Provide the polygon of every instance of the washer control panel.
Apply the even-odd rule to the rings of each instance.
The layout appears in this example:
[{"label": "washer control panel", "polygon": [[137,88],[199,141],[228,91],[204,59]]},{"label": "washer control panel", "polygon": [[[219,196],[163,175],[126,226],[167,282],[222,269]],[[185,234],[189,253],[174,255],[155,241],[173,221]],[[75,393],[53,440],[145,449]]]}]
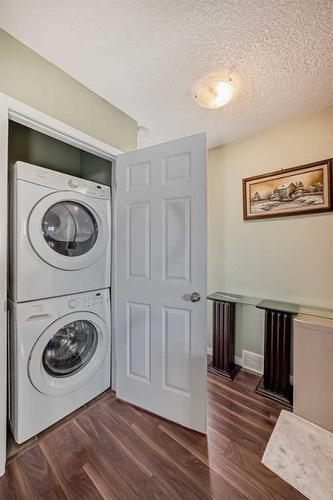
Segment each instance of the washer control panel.
[{"label": "washer control panel", "polygon": [[28,302],[16,304],[9,300],[8,303],[9,308],[20,308],[20,318],[24,318],[24,321],[48,325],[56,319],[61,318],[64,314],[75,313],[80,313],[85,311],[90,312],[94,312],[95,309],[102,311],[105,306],[99,306],[102,304],[110,304],[110,289],[95,290],[97,291],[79,293],[74,295],[57,297],[32,302]]},{"label": "washer control panel", "polygon": [[92,292],[88,294],[80,295],[76,297],[71,297],[68,301],[68,308],[73,311],[78,310],[83,310],[88,309],[98,304],[102,303],[109,302],[109,299],[101,292]]}]

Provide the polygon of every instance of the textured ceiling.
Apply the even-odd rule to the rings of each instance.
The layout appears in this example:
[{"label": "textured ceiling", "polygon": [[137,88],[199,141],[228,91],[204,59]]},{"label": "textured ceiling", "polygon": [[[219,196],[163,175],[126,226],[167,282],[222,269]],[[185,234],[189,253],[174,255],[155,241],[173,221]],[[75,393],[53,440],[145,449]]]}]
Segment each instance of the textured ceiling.
[{"label": "textured ceiling", "polygon": [[[0,26],[30,47],[137,120],[139,124],[148,128],[150,133],[140,140],[141,144],[151,144],[207,130],[209,147],[215,146],[244,136],[283,120],[322,108],[333,102],[333,0],[52,0],[0,0]],[[232,102],[220,110],[207,110],[197,107],[192,98],[191,90],[195,82],[202,76],[218,70],[235,81],[237,92]]]}]

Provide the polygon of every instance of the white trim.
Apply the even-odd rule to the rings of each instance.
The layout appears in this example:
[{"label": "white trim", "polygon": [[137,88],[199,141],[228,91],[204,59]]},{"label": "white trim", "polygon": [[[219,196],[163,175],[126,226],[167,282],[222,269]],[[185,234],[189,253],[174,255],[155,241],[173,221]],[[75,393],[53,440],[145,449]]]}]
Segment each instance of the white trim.
[{"label": "white trim", "polygon": [[119,149],[109,145],[76,129],[29,106],[0,92],[0,102],[2,102],[7,106],[8,110],[9,119],[42,133],[81,149],[109,160],[113,159],[123,152]]},{"label": "white trim", "polygon": [[[8,195],[8,120],[10,119],[73,146],[111,161],[115,159],[122,151],[84,133],[25,104],[0,92],[0,221],[0,476],[4,474],[6,462],[7,401],[7,271],[7,250],[8,232],[7,225],[8,207],[7,203]],[[112,327],[111,338],[114,334],[114,327]],[[115,345],[112,337],[111,339],[111,345]],[[114,387],[114,381],[111,386]]]},{"label": "white trim", "polygon": [[6,441],[7,419],[7,245],[8,241],[7,214],[8,208],[7,204],[8,194],[8,184],[7,180],[8,176],[8,110],[6,102],[0,100],[0,176],[1,180],[0,185],[0,476],[4,474],[6,461]]},{"label": "white trim", "polygon": [[117,318],[116,313],[117,309],[116,294],[112,292],[116,289],[117,275],[116,255],[117,235],[117,228],[116,224],[117,216],[117,163],[115,160],[111,174],[111,188],[112,192],[111,196],[112,204],[112,229],[111,250],[111,296],[110,300],[111,304],[111,376],[111,386],[112,390],[116,391],[116,358],[115,354],[116,348],[116,330]]}]

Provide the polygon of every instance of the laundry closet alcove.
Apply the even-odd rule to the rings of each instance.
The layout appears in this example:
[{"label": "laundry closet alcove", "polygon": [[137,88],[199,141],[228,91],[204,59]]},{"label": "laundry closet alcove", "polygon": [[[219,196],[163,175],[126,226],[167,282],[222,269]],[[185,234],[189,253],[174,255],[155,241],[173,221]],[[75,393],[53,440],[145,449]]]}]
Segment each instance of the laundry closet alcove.
[{"label": "laundry closet alcove", "polygon": [[[1,235],[0,260],[1,277],[0,294],[2,305],[0,312],[0,325],[1,363],[0,412],[0,473],[4,474],[6,458],[7,402],[6,404],[7,383],[7,278],[8,258],[8,235],[11,214],[8,210],[10,197],[7,183],[9,170],[16,161],[21,161],[73,176],[111,186],[112,176],[112,163],[121,151],[91,137],[20,102],[1,93],[0,98],[0,166],[2,170],[0,228]],[[29,284],[33,290],[34,282]],[[112,225],[110,220],[110,231]]]}]

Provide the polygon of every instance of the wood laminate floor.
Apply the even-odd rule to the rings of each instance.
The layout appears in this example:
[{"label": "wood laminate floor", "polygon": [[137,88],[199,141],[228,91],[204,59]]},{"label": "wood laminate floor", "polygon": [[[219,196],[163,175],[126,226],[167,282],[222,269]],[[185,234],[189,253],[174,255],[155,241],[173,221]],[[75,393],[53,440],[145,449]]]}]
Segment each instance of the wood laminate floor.
[{"label": "wood laminate floor", "polygon": [[170,500],[215,499],[228,500],[244,499],[259,500],[282,499],[291,500],[305,498],[261,464],[261,457],[282,406],[254,393],[253,390],[259,380],[258,376],[242,370],[234,381],[230,382],[212,374],[208,374],[208,435],[204,436],[140,410],[115,398],[115,393],[109,391],[41,435],[9,459],[6,474],[0,480],[0,499],[44,499],[92,499],[166,499]]}]

